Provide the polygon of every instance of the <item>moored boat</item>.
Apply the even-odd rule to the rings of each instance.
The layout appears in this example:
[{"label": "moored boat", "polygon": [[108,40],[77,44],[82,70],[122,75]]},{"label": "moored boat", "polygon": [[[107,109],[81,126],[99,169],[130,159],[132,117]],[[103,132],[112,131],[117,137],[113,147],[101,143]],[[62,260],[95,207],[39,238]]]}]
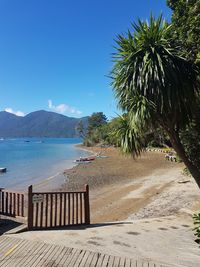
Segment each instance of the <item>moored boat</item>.
[{"label": "moored boat", "polygon": [[95,160],[95,157],[81,157],[78,159],[74,161],[76,162],[89,162]]},{"label": "moored boat", "polygon": [[7,168],[3,167],[1,168],[0,169],[0,173],[3,173],[7,171]]}]

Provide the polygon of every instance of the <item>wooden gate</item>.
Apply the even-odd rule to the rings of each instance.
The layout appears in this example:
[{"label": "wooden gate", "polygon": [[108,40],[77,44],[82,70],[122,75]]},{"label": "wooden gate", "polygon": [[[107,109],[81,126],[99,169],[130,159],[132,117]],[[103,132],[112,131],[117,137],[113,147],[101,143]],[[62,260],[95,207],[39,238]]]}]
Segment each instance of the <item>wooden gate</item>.
[{"label": "wooden gate", "polygon": [[12,192],[2,189],[0,191],[0,215],[3,215],[13,217],[25,217],[25,194],[23,193],[16,192]]},{"label": "wooden gate", "polygon": [[90,224],[90,219],[89,196],[89,186],[85,185],[84,191],[77,191],[69,192],[71,191],[63,192],[33,192],[32,185],[28,189],[28,230],[37,229],[43,229],[60,227],[72,225],[77,225]]}]

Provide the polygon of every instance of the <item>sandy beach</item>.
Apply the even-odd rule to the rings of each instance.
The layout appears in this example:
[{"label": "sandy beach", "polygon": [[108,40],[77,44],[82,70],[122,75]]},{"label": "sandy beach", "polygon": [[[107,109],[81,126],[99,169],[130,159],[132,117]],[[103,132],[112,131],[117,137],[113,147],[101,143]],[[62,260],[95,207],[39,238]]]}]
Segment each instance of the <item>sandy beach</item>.
[{"label": "sandy beach", "polygon": [[[43,242],[49,244],[88,250],[93,252],[103,253],[115,256],[125,257],[154,262],[158,262],[158,266],[195,267],[199,266],[200,259],[199,248],[195,241],[195,237],[192,230],[194,226],[192,216],[195,211],[199,211],[200,205],[200,195],[199,190],[193,179],[182,174],[183,164],[166,161],[163,154],[159,152],[147,152],[143,154],[136,161],[129,157],[124,157],[119,151],[114,148],[108,148],[101,154],[108,157],[105,158],[96,158],[92,164],[82,164],[66,171],[65,174],[68,181],[60,190],[81,188],[87,182],[90,187],[91,225],[50,231],[30,231],[14,235],[14,237],[27,240]],[[102,150],[99,147],[91,149],[92,153],[98,153]]]},{"label": "sandy beach", "polygon": [[191,210],[195,210],[200,200],[199,190],[192,177],[182,175],[183,164],[172,162],[165,160],[164,154],[159,152],[146,152],[136,159],[123,155],[118,149],[111,147],[104,149],[97,147],[89,148],[81,147],[89,150],[93,153],[99,153],[106,158],[98,158],[90,164],[81,164],[65,172],[67,183],[62,186],[62,190],[69,189],[75,189],[82,188],[85,184],[89,184],[90,188],[91,216],[92,223],[115,221],[119,221],[129,219],[133,219],[152,218],[162,216],[173,215],[184,209]]}]

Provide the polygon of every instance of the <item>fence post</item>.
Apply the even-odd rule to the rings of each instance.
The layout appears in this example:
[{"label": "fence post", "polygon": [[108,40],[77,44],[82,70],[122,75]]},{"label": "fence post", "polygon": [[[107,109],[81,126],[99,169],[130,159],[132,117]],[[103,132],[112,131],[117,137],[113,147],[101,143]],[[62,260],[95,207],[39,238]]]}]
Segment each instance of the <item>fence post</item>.
[{"label": "fence post", "polygon": [[28,188],[28,230],[32,230],[33,226],[33,210],[32,195],[33,195],[32,192],[32,186],[31,184]]},{"label": "fence post", "polygon": [[85,187],[85,192],[84,196],[85,204],[85,223],[89,225],[90,223],[90,211],[89,196],[89,185],[86,184]]}]

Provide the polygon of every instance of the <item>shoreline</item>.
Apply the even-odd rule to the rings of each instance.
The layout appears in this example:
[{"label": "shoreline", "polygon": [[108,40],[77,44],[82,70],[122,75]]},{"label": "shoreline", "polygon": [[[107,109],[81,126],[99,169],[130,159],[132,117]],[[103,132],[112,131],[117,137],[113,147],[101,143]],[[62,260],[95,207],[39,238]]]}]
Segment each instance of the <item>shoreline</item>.
[{"label": "shoreline", "polygon": [[[61,191],[68,190],[75,190],[83,188],[84,184],[89,184],[90,188],[91,216],[92,223],[102,222],[117,221],[130,219],[152,218],[162,216],[179,214],[178,213],[181,208],[190,209],[200,200],[198,188],[192,178],[184,176],[181,172],[183,165],[182,163],[168,162],[164,157],[163,153],[159,152],[144,152],[140,157],[135,160],[122,154],[115,148],[111,147],[104,149],[97,147],[91,147],[87,148],[83,146],[78,147],[91,153],[96,154],[102,151],[107,158],[97,158],[90,164],[81,164],[65,171],[65,174],[68,178],[67,182],[60,188]],[[188,183],[178,183],[183,180],[188,180]]]},{"label": "shoreline", "polygon": [[[88,153],[83,153],[83,149],[80,148],[81,143],[74,143],[76,144],[71,144],[74,148],[74,150],[80,151],[75,153],[76,155],[74,158],[70,159],[63,159],[54,163],[52,166],[51,163],[48,164],[51,169],[51,171],[43,172],[42,169],[38,175],[35,175],[34,172],[32,176],[30,175],[25,177],[24,180],[19,180],[19,184],[16,179],[15,179],[7,184],[8,185],[2,186],[8,190],[14,190],[17,188],[18,191],[22,192],[27,191],[28,186],[32,184],[34,188],[38,191],[52,191],[57,189],[61,187],[63,183],[67,182],[66,181],[66,177],[64,174],[66,170],[68,170],[72,169],[77,165],[74,161],[76,157],[83,156],[87,156],[89,155],[89,151],[84,151]],[[8,172],[7,172],[5,177],[1,177],[5,180],[7,178],[8,180],[13,178],[10,177],[11,176]],[[10,175],[8,178],[7,176],[9,175]],[[48,169],[47,165],[46,168]]]}]

